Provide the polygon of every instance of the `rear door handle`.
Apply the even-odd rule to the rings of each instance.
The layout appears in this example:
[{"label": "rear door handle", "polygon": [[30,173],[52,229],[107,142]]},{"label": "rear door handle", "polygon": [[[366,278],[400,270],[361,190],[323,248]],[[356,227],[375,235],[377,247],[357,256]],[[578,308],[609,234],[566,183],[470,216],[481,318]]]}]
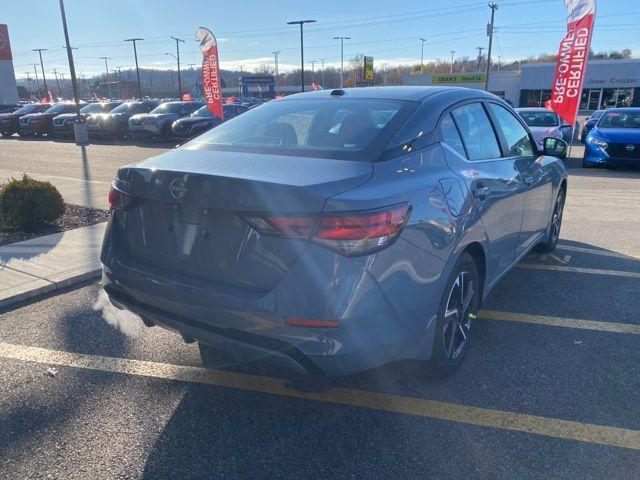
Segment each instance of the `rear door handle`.
[{"label": "rear door handle", "polygon": [[490,192],[490,188],[486,186],[481,186],[483,187],[477,187],[473,189],[473,193],[474,197],[479,198],[483,198],[487,196]]}]

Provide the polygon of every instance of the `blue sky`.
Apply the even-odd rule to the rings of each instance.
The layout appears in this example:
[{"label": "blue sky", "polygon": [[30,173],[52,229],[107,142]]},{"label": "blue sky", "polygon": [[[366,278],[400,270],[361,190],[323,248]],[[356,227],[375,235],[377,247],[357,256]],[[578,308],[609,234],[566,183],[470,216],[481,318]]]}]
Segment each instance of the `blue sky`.
[{"label": "blue sky", "polygon": [[[352,1],[324,0],[320,1],[286,0],[269,1],[243,0],[221,2],[212,0],[65,0],[72,45],[80,47],[75,53],[77,72],[89,75],[104,71],[103,56],[111,57],[109,68],[133,66],[132,47],[121,40],[130,37],[142,37],[138,50],[141,67],[172,68],[176,61],[165,53],[175,51],[175,44],[168,36],[180,36],[188,41],[181,46],[183,64],[200,62],[194,31],[200,25],[210,28],[219,39],[222,68],[244,67],[248,71],[262,63],[273,65],[273,50],[280,50],[280,69],[285,70],[299,66],[299,34],[297,26],[287,26],[285,21],[311,17],[318,22],[305,28],[305,57],[308,69],[312,60],[326,59],[327,64],[338,65],[340,57],[339,45],[333,36],[346,35],[353,38],[345,43],[345,59],[359,53],[375,56],[376,65],[420,62],[420,37],[425,37],[424,59],[449,59],[451,49],[459,56],[475,57],[477,46],[487,47],[486,28],[490,12],[486,2],[467,0],[436,1],[432,0],[391,1],[385,0]],[[498,0],[499,8],[496,15],[497,32],[494,55],[510,59],[555,52],[563,31],[566,11],[563,0]],[[0,23],[8,23],[17,77],[34,70],[32,64],[38,60],[33,48],[49,48],[43,53],[46,70],[68,71],[65,54],[61,47],[64,43],[57,0],[41,0],[34,2],[2,0]],[[640,2],[636,0],[598,0],[598,17],[592,46],[595,51],[628,48],[640,57]]]}]

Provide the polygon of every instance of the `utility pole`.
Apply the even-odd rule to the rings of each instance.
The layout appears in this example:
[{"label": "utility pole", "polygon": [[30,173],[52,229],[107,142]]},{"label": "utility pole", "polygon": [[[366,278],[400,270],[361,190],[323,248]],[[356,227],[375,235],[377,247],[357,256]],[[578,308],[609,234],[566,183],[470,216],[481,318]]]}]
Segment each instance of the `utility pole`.
[{"label": "utility pole", "polygon": [[453,73],[454,63],[454,54],[457,53],[453,50],[450,51],[451,55],[450,72],[451,75]]},{"label": "utility pole", "polygon": [[482,56],[482,52],[484,49],[484,47],[477,47],[478,55],[478,72],[480,71],[481,65]]},{"label": "utility pole", "polygon": [[491,61],[492,45],[493,36],[494,30],[494,26],[495,12],[499,6],[495,3],[490,3],[489,6],[491,10],[491,18],[490,22],[487,27],[487,35],[489,36],[489,40],[488,51],[486,72],[485,79],[485,84],[484,89],[488,91]]},{"label": "utility pole", "polygon": [[274,59],[274,65],[275,81],[275,85],[274,85],[276,93],[278,93],[279,76],[278,63],[278,55],[282,52],[280,51],[273,51]]},{"label": "utility pole", "polygon": [[34,49],[31,51],[37,51],[39,55],[42,74],[45,93],[45,97],[46,95],[48,99],[49,97],[49,93],[46,81],[46,78],[43,63],[42,55],[42,51],[46,51],[46,49]]},{"label": "utility pole", "polygon": [[498,56],[498,63],[497,68],[498,66],[498,71],[502,70],[501,69],[501,61],[503,57],[502,56]]},{"label": "utility pole", "polygon": [[175,37],[171,36],[172,39],[176,41],[176,53],[177,65],[178,87],[178,99],[182,99],[182,86],[181,81],[180,60],[180,53],[179,44],[180,42],[184,43],[185,41],[182,39]]},{"label": "utility pole", "polygon": [[315,23],[317,20],[312,20],[303,20],[293,21],[287,22],[288,25],[292,25],[297,24],[300,26],[300,38],[301,60],[301,91],[303,92],[305,91],[304,78],[304,57],[303,34],[303,25],[306,23]]},{"label": "utility pole", "polygon": [[30,72],[25,72],[25,74],[27,78],[27,92],[30,98],[32,87],[32,80],[30,77]]},{"label": "utility pole", "polygon": [[98,57],[103,60],[104,60],[106,73],[105,80],[108,86],[109,95],[109,99],[111,100],[112,94],[110,81],[109,77],[108,60],[112,58],[109,57]]},{"label": "utility pole", "polygon": [[56,69],[52,69],[55,77],[57,89],[59,99],[60,98],[62,97],[60,85],[58,78],[57,71]]},{"label": "utility pole", "polygon": [[144,40],[141,38],[132,38],[130,39],[125,39],[124,41],[128,42],[132,42],[134,50],[135,63],[136,67],[137,82],[138,86],[139,99],[142,100],[142,91],[140,79],[138,60],[136,42]]},{"label": "utility pole", "polygon": [[343,88],[343,84],[344,62],[344,40],[349,40],[352,38],[350,37],[342,36],[338,36],[333,38],[335,39],[333,40],[338,39],[340,40],[341,48],[341,58],[340,79],[340,88]]},{"label": "utility pole", "polygon": [[34,71],[36,86],[36,95],[39,95],[39,91],[40,89],[37,71],[37,63],[33,63]]},{"label": "utility pole", "polygon": [[421,41],[421,51],[420,70],[421,75],[423,72],[424,51],[424,44],[426,40],[426,39],[421,37],[421,38],[418,39]]},{"label": "utility pole", "polygon": [[322,88],[325,88],[325,63],[326,59],[322,59],[320,60],[322,69],[321,76]]}]

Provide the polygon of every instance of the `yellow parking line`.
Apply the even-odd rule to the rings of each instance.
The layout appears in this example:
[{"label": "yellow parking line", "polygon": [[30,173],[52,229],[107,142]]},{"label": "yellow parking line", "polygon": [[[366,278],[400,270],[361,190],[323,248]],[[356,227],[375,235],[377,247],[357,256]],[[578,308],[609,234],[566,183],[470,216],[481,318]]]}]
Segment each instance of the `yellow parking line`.
[{"label": "yellow parking line", "polygon": [[557,244],[556,249],[562,250],[573,251],[592,254],[604,256],[607,256],[625,259],[636,260],[640,260],[638,256],[624,254],[615,252],[579,247]]},{"label": "yellow parking line", "polygon": [[522,323],[528,323],[553,326],[617,333],[623,333],[640,335],[640,325],[586,320],[560,317],[527,314],[499,311],[481,310],[477,316],[484,318]]},{"label": "yellow parking line", "polygon": [[633,278],[640,278],[640,272],[634,272],[614,270],[601,269],[573,267],[553,265],[549,265],[526,263],[520,263],[516,266],[519,268],[546,270],[568,272],[601,275],[626,277]]},{"label": "yellow parking line", "polygon": [[334,388],[326,392],[308,392],[287,388],[280,379],[230,372],[210,370],[205,368],[73,353],[4,343],[0,342],[0,358],[77,368],[205,384],[282,396],[412,415],[486,427],[529,433],[597,444],[640,450],[640,431],[525,414],[388,394],[356,389]]}]

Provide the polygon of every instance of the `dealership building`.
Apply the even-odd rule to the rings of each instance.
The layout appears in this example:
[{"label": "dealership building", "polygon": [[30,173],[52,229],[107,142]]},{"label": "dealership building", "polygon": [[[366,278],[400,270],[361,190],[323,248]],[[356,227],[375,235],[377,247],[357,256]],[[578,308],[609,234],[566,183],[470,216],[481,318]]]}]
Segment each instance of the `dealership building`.
[{"label": "dealership building", "polygon": [[[640,107],[640,59],[623,59],[621,60],[591,60],[587,65],[580,107],[581,113],[587,113],[598,109],[629,106]],[[520,71],[491,71],[488,90],[512,102],[517,107],[542,107],[550,97],[555,68],[555,63],[531,63],[523,65]],[[451,74],[431,73],[408,75],[404,77],[404,85],[449,85],[480,89],[484,89],[485,73],[455,73]]]},{"label": "dealership building", "polygon": [[4,24],[0,24],[0,104],[14,104],[18,102],[18,96],[15,76],[7,26]]}]

